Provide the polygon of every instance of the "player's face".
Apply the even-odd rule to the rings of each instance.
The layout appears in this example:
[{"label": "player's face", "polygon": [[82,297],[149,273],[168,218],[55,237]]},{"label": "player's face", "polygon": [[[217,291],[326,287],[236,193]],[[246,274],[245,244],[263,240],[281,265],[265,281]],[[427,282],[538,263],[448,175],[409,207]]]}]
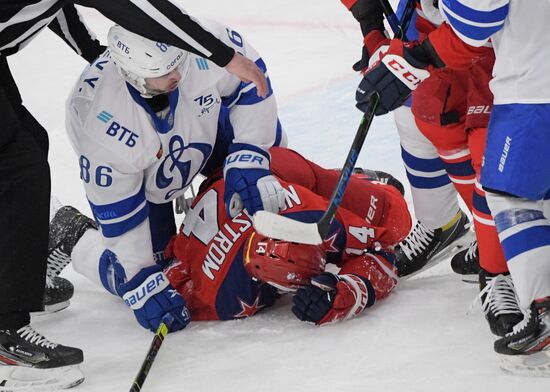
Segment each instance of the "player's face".
[{"label": "player's face", "polygon": [[158,94],[162,94],[170,92],[177,88],[182,77],[179,67],[178,67],[166,75],[160,77],[154,78],[145,78],[145,85],[148,91]]}]

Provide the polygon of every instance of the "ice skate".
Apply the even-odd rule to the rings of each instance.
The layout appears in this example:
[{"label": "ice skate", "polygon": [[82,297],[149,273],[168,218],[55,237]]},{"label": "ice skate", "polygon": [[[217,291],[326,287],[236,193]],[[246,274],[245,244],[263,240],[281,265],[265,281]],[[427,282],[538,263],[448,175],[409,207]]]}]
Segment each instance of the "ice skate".
[{"label": "ice skate", "polygon": [[479,274],[480,296],[482,303],[482,310],[489,324],[492,333],[498,336],[503,336],[512,331],[513,327],[523,319],[523,315],[519,306],[517,296],[511,276],[509,274],[505,275],[501,274],[495,275],[481,269]]},{"label": "ice skate", "polygon": [[61,345],[51,342],[28,325],[16,330],[0,330],[0,392],[31,391],[50,391],[71,388],[83,382],[84,377],[78,366],[83,360],[83,354],[80,349]]},{"label": "ice skate", "polygon": [[502,358],[501,363],[501,369],[505,372],[511,374],[525,376],[550,377],[550,296],[546,298],[535,300],[525,312],[524,320],[513,328],[513,331],[494,343],[494,348],[497,353],[501,354]]},{"label": "ice skate", "polygon": [[477,240],[474,240],[467,248],[460,251],[453,256],[451,260],[451,267],[455,273],[461,275],[464,282],[473,283],[478,283],[478,277],[480,269],[479,258],[479,254]]},{"label": "ice skate", "polygon": [[73,207],[67,206],[60,207],[60,202],[56,199],[52,198],[51,203],[51,211],[53,217],[50,223],[45,295],[44,298],[44,311],[40,312],[35,312],[32,314],[38,316],[55,312],[62,310],[68,307],[74,292],[74,287],[71,282],[66,279],[58,276],[71,261],[70,255],[77,242],[82,236],[86,230],[97,227],[94,221],[83,215]]},{"label": "ice skate", "polygon": [[465,244],[470,242],[470,236],[465,235],[470,232],[470,223],[465,213],[460,210],[450,223],[443,227],[435,230],[431,230],[425,226],[419,221],[406,238],[401,243],[396,246],[396,266],[400,277],[406,276],[411,277],[425,270],[427,265],[431,267],[442,261],[451,252],[464,246]]}]

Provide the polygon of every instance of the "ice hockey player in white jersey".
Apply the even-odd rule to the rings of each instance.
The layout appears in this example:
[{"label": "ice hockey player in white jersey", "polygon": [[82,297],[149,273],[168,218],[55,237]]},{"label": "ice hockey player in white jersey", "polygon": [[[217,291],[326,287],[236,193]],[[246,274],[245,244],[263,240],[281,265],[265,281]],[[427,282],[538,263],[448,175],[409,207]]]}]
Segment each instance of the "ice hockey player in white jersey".
[{"label": "ice hockey player in white jersey", "polygon": [[548,207],[550,196],[550,79],[549,72],[550,46],[535,44],[548,35],[549,0],[533,2],[514,0],[442,0],[440,4],[444,15],[457,35],[467,44],[478,47],[491,40],[496,54],[496,60],[490,85],[494,99],[481,178],[504,252],[524,314],[524,319],[509,334],[495,342],[495,352],[506,355],[502,367],[509,372],[533,375],[550,375],[550,220],[543,207]]},{"label": "ice hockey player in white jersey", "polygon": [[[227,213],[233,217],[244,208],[251,214],[258,210],[266,210],[277,213],[284,205],[283,189],[270,170],[269,147],[286,144],[286,138],[278,121],[277,106],[271,87],[266,97],[258,97],[256,88],[202,57],[159,42],[151,41],[114,25],[108,32],[108,50],[82,73],[67,102],[67,126],[70,139],[79,160],[80,173],[91,208],[101,231],[87,231],[72,254],[82,262],[75,263],[75,268],[86,276],[97,277],[106,289],[124,299],[141,325],[155,331],[164,313],[172,313],[175,319],[172,330],[183,329],[189,320],[184,301],[170,286],[163,271],[163,252],[168,240],[175,232],[172,201],[183,194],[195,176],[201,173],[207,174],[222,168],[226,186],[224,197]],[[212,22],[209,26],[211,32],[236,50],[254,61],[266,73],[266,66],[259,55],[238,32]],[[69,256],[74,249],[66,249]]]}]

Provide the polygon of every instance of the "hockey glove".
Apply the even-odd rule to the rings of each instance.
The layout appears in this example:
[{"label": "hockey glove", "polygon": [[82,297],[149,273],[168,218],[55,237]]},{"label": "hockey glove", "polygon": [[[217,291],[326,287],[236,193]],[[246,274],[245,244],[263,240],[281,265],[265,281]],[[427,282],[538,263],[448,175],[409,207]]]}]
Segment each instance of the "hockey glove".
[{"label": "hockey glove", "polygon": [[419,83],[431,75],[426,69],[430,65],[421,61],[412,56],[412,46],[406,45],[400,40],[394,39],[391,43],[387,52],[382,56],[381,60],[368,69],[358,87],[356,93],[357,108],[366,113],[369,103],[369,97],[373,92],[377,92],[380,96],[380,100],[375,115],[382,115],[394,110],[403,105],[413,90],[415,90]]},{"label": "hockey glove", "polygon": [[139,324],[145,328],[155,332],[160,324],[164,315],[169,312],[174,318],[174,321],[170,329],[171,332],[183,329],[190,321],[190,316],[184,300],[169,282],[167,277],[160,266],[155,265],[143,269],[127,283],[120,285],[119,290],[125,303],[132,309]]},{"label": "hockey glove", "polygon": [[230,153],[224,161],[224,175],[225,183],[224,200],[228,216],[235,217],[244,207],[251,216],[257,211],[262,210],[277,213],[284,208],[285,204],[284,190],[278,180],[271,174],[269,154],[258,147],[246,144],[233,144],[230,148]]},{"label": "hockey glove", "polygon": [[370,283],[366,280],[352,274],[338,275],[326,272],[315,277],[311,278],[311,285],[298,290],[293,298],[293,304],[292,311],[298,319],[319,325],[352,318],[359,314],[367,305],[370,295],[374,296]]},{"label": "hockey glove", "polygon": [[367,70],[374,62],[378,61],[385,51],[388,49],[390,41],[380,30],[374,30],[365,35],[363,42],[362,55],[361,59],[352,66],[353,70],[364,74]]}]

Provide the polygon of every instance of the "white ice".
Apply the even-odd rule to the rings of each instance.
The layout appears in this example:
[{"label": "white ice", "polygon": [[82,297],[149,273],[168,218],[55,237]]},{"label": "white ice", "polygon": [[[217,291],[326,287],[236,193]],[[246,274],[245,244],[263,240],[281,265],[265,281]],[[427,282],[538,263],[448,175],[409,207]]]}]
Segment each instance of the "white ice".
[{"label": "white ice", "polygon": [[[478,292],[477,286],[463,283],[446,262],[416,279],[404,283],[388,298],[352,321],[318,328],[300,322],[291,315],[288,298],[273,308],[250,319],[228,322],[192,322],[184,331],[169,335],[157,358],[143,391],[209,391],[406,391],[438,392],[511,391],[549,391],[550,380],[506,376],[499,370],[497,357],[492,348],[493,338],[478,306],[468,317],[465,312]],[[350,69],[360,54],[360,32],[356,23],[338,0],[265,1],[251,0],[186,0],[181,4],[194,15],[208,16],[230,25],[246,36],[264,56],[280,107],[280,117],[290,137],[290,146],[324,166],[337,167],[342,165],[360,119],[360,114],[354,107],[354,91],[359,79]],[[33,320],[33,325],[52,340],[84,348],[85,361],[82,367],[88,378],[77,390],[83,392],[128,391],[153,335],[139,326],[131,313],[122,302],[69,269],[63,273],[75,283],[76,291],[71,307],[63,312]],[[85,63],[51,32],[44,32],[19,54],[10,58],[13,73],[18,81],[26,105],[49,132],[53,191],[62,201],[90,213],[79,178],[78,164],[64,131],[64,100]],[[398,140],[392,116],[375,118],[358,163],[362,166],[390,171],[406,182],[399,154]],[[93,10],[83,9],[86,21],[103,41],[111,23]]]}]

